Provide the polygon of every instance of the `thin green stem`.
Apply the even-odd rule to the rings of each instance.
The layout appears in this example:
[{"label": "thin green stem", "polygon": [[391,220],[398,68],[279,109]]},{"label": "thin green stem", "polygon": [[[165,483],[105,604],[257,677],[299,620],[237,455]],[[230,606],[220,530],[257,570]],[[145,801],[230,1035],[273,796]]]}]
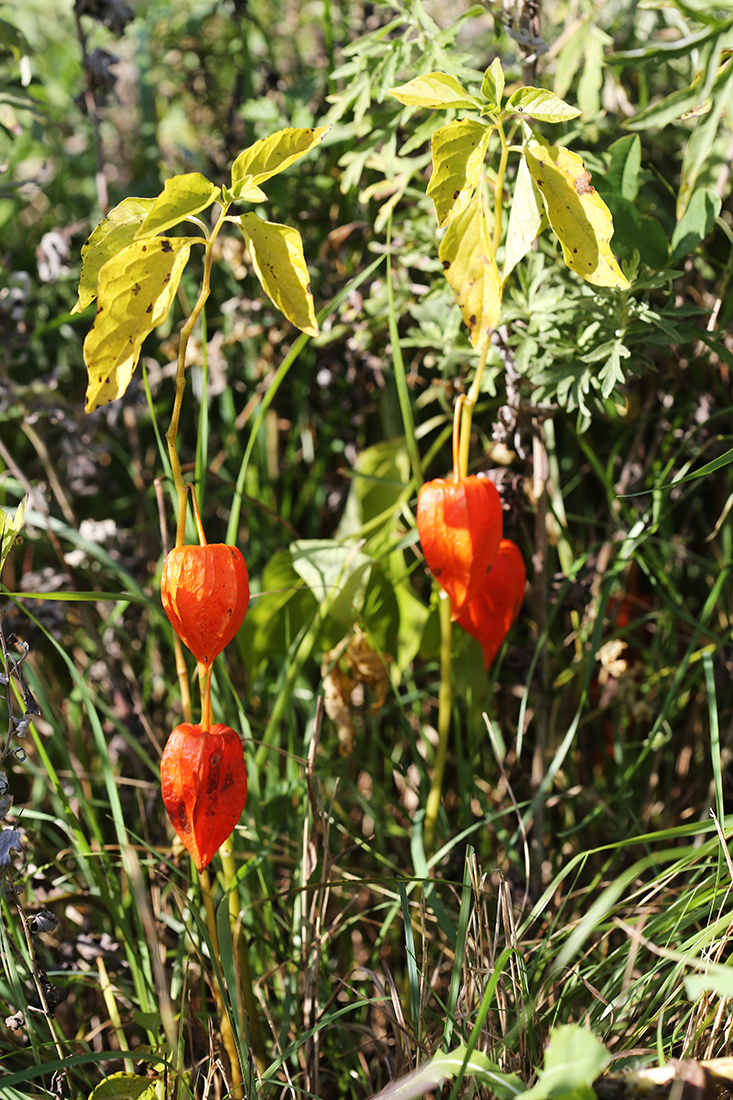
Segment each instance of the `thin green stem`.
[{"label": "thin green stem", "polygon": [[440,667],[441,677],[439,696],[438,731],[438,743],[433,778],[426,806],[423,837],[426,852],[432,849],[436,823],[441,801],[443,780],[447,755],[453,697],[451,676],[452,660],[452,635],[451,602],[446,594],[441,593],[439,604],[441,633]]},{"label": "thin green stem", "polygon": [[256,999],[253,992],[251,972],[247,950],[246,938],[243,932],[236,883],[236,865],[233,857],[230,837],[219,850],[225,882],[229,891],[228,897],[229,913],[235,953],[238,962],[239,974],[239,990],[240,1000],[249,1021],[252,1054],[261,1074],[265,1072],[267,1065],[267,1055],[260,1025]]},{"label": "thin green stem", "polygon": [[459,475],[464,478],[467,474],[472,418],[472,414],[479,397],[482,378],[485,367],[489,346],[488,340],[482,348],[478,366],[471,386],[468,393],[464,399],[461,410],[460,447],[460,468]]},{"label": "thin green stem", "polygon": [[186,383],[185,372],[187,347],[192,332],[210,294],[210,282],[213,253],[213,244],[224,222],[229,204],[224,204],[210,237],[205,243],[203,274],[201,290],[191,313],[181,330],[179,341],[176,378],[176,391],[170,426],[166,434],[166,438],[174,483],[178,496],[178,503],[176,537],[176,546],[182,545],[185,541],[186,507],[186,489],[177,452],[176,442],[184,392]]},{"label": "thin green stem", "polygon": [[[232,1089],[228,1095],[235,1100],[242,1100],[244,1094],[242,1073],[235,1040],[230,1021],[223,1000],[222,992],[217,977],[213,974],[212,989],[216,1003],[219,1020],[221,1039],[230,1063]],[[212,956],[216,958],[221,970],[221,963],[219,943],[211,884],[208,870],[204,869],[199,874],[202,897]]]},{"label": "thin green stem", "polygon": [[497,130],[501,146],[501,151],[495,186],[494,219],[493,252],[495,259],[501,242],[504,181],[508,159],[509,147],[501,120],[497,118]]}]

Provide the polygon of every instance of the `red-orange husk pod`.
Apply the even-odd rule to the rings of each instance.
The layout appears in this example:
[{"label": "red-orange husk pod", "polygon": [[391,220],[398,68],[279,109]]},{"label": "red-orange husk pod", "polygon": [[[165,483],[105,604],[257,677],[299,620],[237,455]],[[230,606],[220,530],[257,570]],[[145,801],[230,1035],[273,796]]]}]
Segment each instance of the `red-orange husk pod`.
[{"label": "red-orange husk pod", "polygon": [[164,610],[175,631],[200,664],[207,667],[234,637],[242,624],[249,603],[249,577],[244,557],[238,548],[224,544],[181,545],[170,551],[165,560],[161,580],[161,597]]},{"label": "red-orange husk pod", "polygon": [[493,565],[477,595],[467,604],[457,619],[458,624],[479,641],[483,649],[485,667],[487,671],[495,658],[511,626],[518,616],[522,603],[526,581],[526,570],[521,551],[511,540],[502,539]]},{"label": "red-orange husk pod", "polygon": [[478,592],[497,554],[502,535],[503,523],[501,501],[495,485],[489,479],[470,476],[456,480],[436,479],[425,483],[419,490],[417,504],[417,527],[426,562],[441,586],[451,598],[453,619],[457,618],[464,607]]},{"label": "red-orange husk pod", "polygon": [[161,786],[163,801],[174,829],[193,859],[198,870],[203,870],[210,862],[218,849],[231,834],[241,815],[247,797],[247,775],[241,741],[235,730],[218,723],[205,732],[199,724],[183,723],[174,729],[167,742],[161,758]]}]

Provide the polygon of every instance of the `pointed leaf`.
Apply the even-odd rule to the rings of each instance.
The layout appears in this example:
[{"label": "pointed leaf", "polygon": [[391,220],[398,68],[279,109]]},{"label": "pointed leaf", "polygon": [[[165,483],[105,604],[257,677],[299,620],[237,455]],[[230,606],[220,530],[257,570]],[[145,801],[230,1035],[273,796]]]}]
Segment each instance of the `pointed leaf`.
[{"label": "pointed leaf", "polygon": [[489,68],[485,71],[481,90],[482,94],[487,100],[489,107],[497,109],[501,108],[501,102],[505,84],[505,79],[500,59],[496,57]]},{"label": "pointed leaf", "polygon": [[467,206],[481,178],[483,164],[492,127],[467,119],[457,120],[439,128],[434,132],[432,141],[433,171],[426,193],[433,199],[440,227],[451,220]]},{"label": "pointed leaf", "polygon": [[161,238],[133,243],[105,264],[99,275],[99,302],[97,316],[84,344],[84,356],[89,375],[86,411],[90,412],[125,393],[137,363],[143,341],[153,329],[162,323],[176,293],[182,272],[188,260],[193,238]]},{"label": "pointed leaf", "polygon": [[609,247],[614,227],[610,212],[590,182],[590,174],[585,168],[581,157],[568,149],[543,145],[533,141],[524,150],[529,170],[544,199],[549,222],[561,243],[566,265],[594,285],[628,289],[629,285]]},{"label": "pointed leaf", "polygon": [[297,229],[277,223],[264,221],[249,211],[240,217],[240,227],[248,247],[256,274],[263,288],[273,302],[294,325],[309,335],[317,335],[319,331],[310,288],[310,278],[304,256],[301,237]]},{"label": "pointed leaf", "polygon": [[502,276],[502,285],[504,285],[511,272],[529,251],[534,241],[539,235],[547,223],[544,204],[541,195],[532,178],[524,158],[520,158],[515,183],[505,245],[504,266]]},{"label": "pointed leaf", "polygon": [[25,496],[18,505],[14,517],[0,509],[0,573],[10,551],[17,540],[23,525],[29,497]]},{"label": "pointed leaf", "polygon": [[441,72],[433,72],[416,78],[405,84],[389,90],[389,94],[405,105],[437,109],[460,108],[475,108],[483,106],[479,100],[469,94],[455,77]]},{"label": "pointed leaf", "polygon": [[[232,167],[232,191],[236,198],[243,198],[245,190],[252,185],[257,185],[282,171],[299,159],[320,143],[325,135],[331,128],[330,124],[316,128],[286,128],[256,142],[237,157]],[[255,200],[248,197],[246,201],[261,201],[258,196]]]},{"label": "pointed leaf", "polygon": [[516,90],[506,103],[506,109],[513,112],[542,121],[557,123],[577,117],[581,114],[580,110],[573,107],[548,90],[529,87],[523,87]]},{"label": "pointed leaf", "polygon": [[156,1081],[149,1078],[128,1072],[121,1071],[112,1074],[102,1080],[89,1095],[89,1100],[155,1100],[156,1093],[155,1086]]},{"label": "pointed leaf", "polygon": [[151,238],[183,221],[187,216],[196,214],[211,205],[217,198],[221,198],[221,188],[212,183],[201,174],[195,172],[176,176],[166,180],[163,191],[155,200],[145,220],[134,236],[136,240]]},{"label": "pointed leaf", "polygon": [[481,195],[477,194],[465,210],[451,222],[440,245],[439,254],[445,274],[465,322],[469,327],[472,346],[481,349],[498,323],[501,307],[501,285],[497,266],[491,246],[491,236],[481,201]]},{"label": "pointed leaf", "polygon": [[604,178],[603,191],[616,191],[625,198],[632,201],[636,198],[638,191],[638,178],[641,165],[641,143],[637,133],[623,137],[614,142],[608,149],[611,156],[609,169]]},{"label": "pointed leaf", "polygon": [[77,302],[70,312],[73,314],[80,313],[97,297],[97,286],[99,273],[102,267],[109,259],[131,243],[140,225],[144,220],[155,200],[151,198],[128,197],[110,211],[108,215],[98,224],[82,248],[81,253],[82,265]]},{"label": "pointed leaf", "polygon": [[712,189],[701,188],[695,191],[684,214],[677,224],[672,235],[670,263],[674,263],[680,258],[690,253],[708,234],[720,212],[721,206],[721,197]]}]

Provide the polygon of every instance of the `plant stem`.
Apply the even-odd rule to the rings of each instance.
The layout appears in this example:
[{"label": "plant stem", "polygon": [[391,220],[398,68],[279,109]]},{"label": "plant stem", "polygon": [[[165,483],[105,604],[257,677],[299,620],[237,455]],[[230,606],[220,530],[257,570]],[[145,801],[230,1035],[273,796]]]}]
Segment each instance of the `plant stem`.
[{"label": "plant stem", "polygon": [[211,701],[210,697],[211,689],[211,681],[213,669],[213,664],[205,665],[199,662],[198,671],[201,694],[201,707],[202,711],[201,720],[201,726],[204,731],[208,731],[211,723]]},{"label": "plant stem", "polygon": [[[221,988],[215,973],[212,983],[212,989],[216,1003],[222,1041],[230,1063],[232,1088],[228,1095],[235,1100],[242,1100],[244,1095],[242,1073],[232,1027],[224,1005]],[[220,961],[220,952],[215,913],[208,870],[202,870],[199,875],[212,957]]]},{"label": "plant stem", "polygon": [[210,294],[210,282],[213,251],[213,244],[226,216],[228,203],[222,207],[219,217],[205,246],[202,285],[196,302],[180,333],[176,377],[176,391],[171,420],[166,436],[172,473],[178,496],[178,503],[176,537],[176,546],[184,545],[185,540],[186,508],[186,489],[177,452],[176,441],[184,391],[186,383],[185,373],[187,348],[190,336]]},{"label": "plant stem", "polygon": [[461,414],[460,439],[460,476],[465,477],[467,474],[472,418],[473,411],[478,400],[482,378],[485,367],[489,346],[488,341],[482,348],[480,358],[472,384],[462,403]]},{"label": "plant stem", "polygon": [[433,778],[426,806],[423,833],[426,855],[432,848],[436,823],[441,801],[443,779],[447,755],[453,697],[451,677],[452,655],[452,634],[451,603],[447,594],[440,592],[439,607],[441,631],[439,710],[438,717],[438,743]]},{"label": "plant stem", "polygon": [[236,888],[236,868],[229,840],[220,849],[224,877],[229,891],[228,900],[235,955],[238,961],[239,975],[239,992],[241,1001],[249,1023],[252,1053],[260,1073],[264,1073],[267,1066],[267,1056],[257,1010],[257,1004],[254,994],[247,950],[246,938],[243,932]]}]

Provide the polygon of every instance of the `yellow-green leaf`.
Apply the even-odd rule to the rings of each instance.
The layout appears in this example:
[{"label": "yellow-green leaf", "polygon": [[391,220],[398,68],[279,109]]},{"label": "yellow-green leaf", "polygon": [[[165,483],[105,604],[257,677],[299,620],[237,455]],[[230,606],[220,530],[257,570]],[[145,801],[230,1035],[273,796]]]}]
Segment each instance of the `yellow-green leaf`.
[{"label": "yellow-green leaf", "polygon": [[480,108],[482,105],[479,100],[469,94],[455,77],[441,72],[433,72],[416,78],[396,88],[389,89],[389,93],[405,105],[438,109],[461,108]]},{"label": "yellow-green leaf", "polygon": [[442,226],[459,214],[468,204],[481,178],[482,169],[491,130],[491,126],[471,120],[457,120],[439,128],[434,132],[432,141],[433,163],[433,172],[427,188],[427,193],[434,201],[439,225]]},{"label": "yellow-green leaf", "polygon": [[144,241],[135,241],[105,264],[99,275],[99,301],[96,319],[84,342],[84,355],[89,377],[86,411],[90,412],[125,393],[137,363],[143,341],[164,319],[177,290],[182,272],[189,257],[191,245],[197,238],[156,238]]},{"label": "yellow-green leaf", "polygon": [[502,283],[504,285],[511,272],[529,251],[534,241],[542,231],[547,222],[543,200],[532,178],[524,158],[520,158],[516,176],[506,239]]},{"label": "yellow-green leaf", "polygon": [[112,1074],[102,1080],[89,1095],[88,1100],[156,1100],[158,1093],[157,1086],[157,1080],[127,1072],[121,1071]]},{"label": "yellow-green leaf", "polygon": [[545,89],[540,89],[532,87],[523,87],[516,90],[508,100],[506,104],[507,110],[542,121],[558,123],[577,117],[581,114],[580,110],[571,106],[552,92]]},{"label": "yellow-green leaf", "polygon": [[128,197],[110,211],[108,215],[97,225],[81,250],[82,265],[77,302],[71,311],[72,314],[81,313],[96,298],[98,277],[102,266],[113,256],[131,243],[139,227],[147,215],[155,200],[151,198]]},{"label": "yellow-green leaf", "polygon": [[[245,192],[282,171],[306,154],[321,142],[326,133],[331,129],[330,124],[315,128],[286,128],[256,142],[237,157],[232,167],[232,192],[238,200],[245,197]],[[261,201],[259,196],[252,198],[247,195],[247,201]]]},{"label": "yellow-green leaf", "polygon": [[25,496],[18,505],[14,517],[0,509],[0,573],[11,549],[18,539],[24,522],[29,496]]},{"label": "yellow-green leaf", "polygon": [[481,90],[483,95],[487,101],[490,108],[495,109],[500,109],[505,85],[505,78],[500,59],[497,57],[485,71]]},{"label": "yellow-green leaf", "polygon": [[569,150],[534,142],[525,147],[524,153],[529,171],[543,198],[550,224],[561,242],[566,265],[593,285],[627,289],[629,285],[610,248],[610,240],[613,234],[613,224],[610,211],[590,182],[591,176],[585,168],[581,156]]},{"label": "yellow-green leaf", "polygon": [[499,320],[501,305],[501,285],[497,266],[491,245],[491,235],[479,191],[470,203],[450,224],[440,245],[439,254],[446,278],[451,288],[464,320],[469,329],[472,347],[479,349],[485,345]]},{"label": "yellow-green leaf", "polygon": [[135,239],[140,240],[150,238],[178,224],[190,215],[194,215],[210,206],[217,198],[221,199],[221,189],[198,172],[175,176],[165,181],[163,192],[156,198],[143,223],[135,234]]},{"label": "yellow-green leaf", "polygon": [[240,217],[240,227],[248,248],[256,274],[263,288],[273,302],[294,325],[309,335],[315,336],[319,333],[310,286],[310,279],[304,255],[300,234],[297,229],[277,223],[265,221],[250,211]]}]

